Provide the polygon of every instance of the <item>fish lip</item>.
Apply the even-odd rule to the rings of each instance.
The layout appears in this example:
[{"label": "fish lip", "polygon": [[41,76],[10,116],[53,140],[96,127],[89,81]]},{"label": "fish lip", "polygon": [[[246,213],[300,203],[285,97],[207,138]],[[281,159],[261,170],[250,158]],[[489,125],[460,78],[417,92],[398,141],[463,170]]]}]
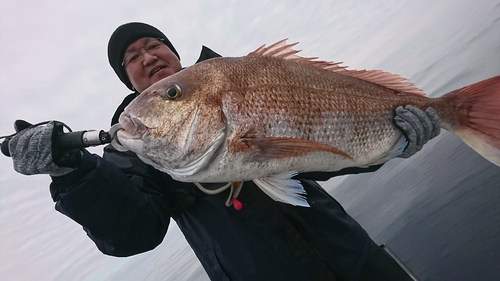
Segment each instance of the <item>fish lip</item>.
[{"label": "fish lip", "polygon": [[140,138],[147,132],[148,128],[146,125],[145,125],[137,118],[125,113],[122,113],[119,118],[119,123],[121,124],[122,128],[122,133],[129,138],[135,139],[139,139]]}]

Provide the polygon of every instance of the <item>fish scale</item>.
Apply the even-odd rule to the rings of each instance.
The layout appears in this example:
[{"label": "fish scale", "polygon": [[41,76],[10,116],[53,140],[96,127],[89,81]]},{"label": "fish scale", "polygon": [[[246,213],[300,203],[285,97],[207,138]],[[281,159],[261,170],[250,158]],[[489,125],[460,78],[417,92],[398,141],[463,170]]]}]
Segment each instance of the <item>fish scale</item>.
[{"label": "fish scale", "polygon": [[[375,113],[368,109],[359,113],[355,116],[346,114],[350,109],[348,108],[357,106],[349,95],[335,95],[329,92],[325,93],[316,93],[312,95],[305,95],[296,92],[288,93],[274,93],[278,96],[286,96],[297,95],[293,100],[300,105],[292,107],[283,106],[276,109],[278,113],[266,111],[268,108],[262,108],[258,105],[265,102],[267,98],[270,100],[276,99],[271,94],[261,97],[247,92],[244,96],[248,99],[239,103],[244,109],[237,112],[244,115],[250,110],[254,116],[260,114],[261,120],[252,119],[256,122],[256,127],[261,121],[271,127],[275,126],[284,130],[289,131],[294,130],[290,133],[276,133],[272,131],[267,132],[266,137],[303,137],[327,143],[332,143],[332,139],[338,136],[338,134],[356,128],[358,131],[350,136],[356,136],[353,140],[364,139],[362,132],[374,129],[374,120],[384,119],[386,128],[394,128],[391,119],[385,117],[389,115],[393,116],[393,109],[388,107],[384,112],[380,112],[380,106],[378,109],[380,113],[385,113],[382,118],[377,119]],[[290,124],[287,126],[280,126],[279,124],[285,122]],[[376,134],[367,134],[374,138],[378,138]],[[310,102],[303,102],[307,98]],[[348,127],[346,123],[353,123]],[[309,136],[305,132],[312,132]],[[377,123],[380,128],[382,123]],[[367,103],[361,106],[367,107]],[[344,137],[350,135],[344,133]]]}]

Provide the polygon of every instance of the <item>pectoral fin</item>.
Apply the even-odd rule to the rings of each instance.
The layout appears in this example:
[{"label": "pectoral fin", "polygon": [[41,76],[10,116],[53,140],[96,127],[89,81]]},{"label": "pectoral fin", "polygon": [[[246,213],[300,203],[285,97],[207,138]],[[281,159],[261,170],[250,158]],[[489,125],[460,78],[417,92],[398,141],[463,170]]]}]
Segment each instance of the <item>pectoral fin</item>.
[{"label": "pectoral fin", "polygon": [[333,146],[319,142],[310,140],[297,138],[242,138],[241,142],[245,143],[247,147],[251,147],[255,148],[252,153],[252,156],[256,161],[266,159],[279,159],[289,157],[298,157],[314,152],[324,152],[337,154],[352,160],[351,156],[345,152]]}]

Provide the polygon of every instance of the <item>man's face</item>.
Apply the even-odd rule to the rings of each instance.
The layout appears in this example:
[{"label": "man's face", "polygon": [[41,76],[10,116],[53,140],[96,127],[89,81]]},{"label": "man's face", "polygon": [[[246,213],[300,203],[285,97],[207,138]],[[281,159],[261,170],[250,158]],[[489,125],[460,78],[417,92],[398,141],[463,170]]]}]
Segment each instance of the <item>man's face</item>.
[{"label": "man's face", "polygon": [[124,65],[127,75],[135,89],[140,93],[154,83],[181,70],[181,65],[179,60],[175,54],[164,44],[157,39],[148,37],[139,39],[129,45],[125,52],[124,59]]}]

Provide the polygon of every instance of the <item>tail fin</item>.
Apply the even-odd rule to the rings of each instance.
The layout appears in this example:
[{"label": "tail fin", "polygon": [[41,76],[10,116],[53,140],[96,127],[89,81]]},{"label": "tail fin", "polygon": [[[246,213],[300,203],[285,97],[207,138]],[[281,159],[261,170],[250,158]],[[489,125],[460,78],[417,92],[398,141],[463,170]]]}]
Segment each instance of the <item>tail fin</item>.
[{"label": "tail fin", "polygon": [[459,107],[457,124],[450,129],[455,134],[461,138],[464,142],[485,158],[496,165],[500,167],[500,76],[496,76],[482,81],[448,93],[444,97],[455,98],[464,101]]}]

